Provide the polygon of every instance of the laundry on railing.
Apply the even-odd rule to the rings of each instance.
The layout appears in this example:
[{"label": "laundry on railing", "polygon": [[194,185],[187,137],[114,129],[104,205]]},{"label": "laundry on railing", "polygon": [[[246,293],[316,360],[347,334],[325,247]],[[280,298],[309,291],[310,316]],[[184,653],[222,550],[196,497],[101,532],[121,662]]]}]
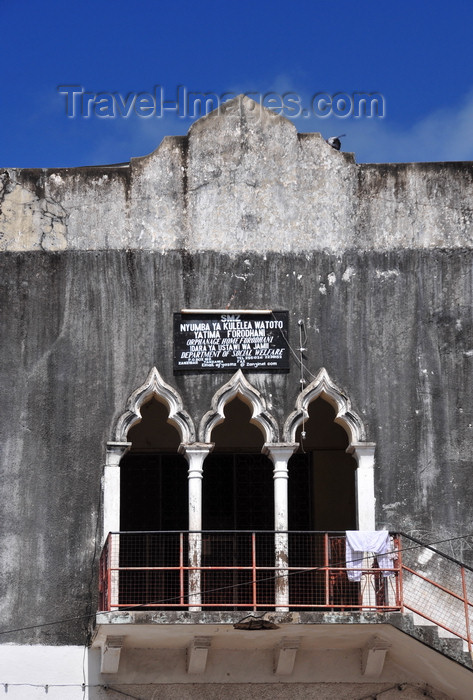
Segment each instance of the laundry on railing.
[{"label": "laundry on railing", "polygon": [[378,531],[346,531],[346,560],[347,576],[349,580],[357,582],[361,580],[364,559],[365,553],[376,554],[379,568],[384,569],[383,574],[385,577],[393,575],[394,571],[388,570],[392,568],[392,560],[389,531],[384,530]]}]

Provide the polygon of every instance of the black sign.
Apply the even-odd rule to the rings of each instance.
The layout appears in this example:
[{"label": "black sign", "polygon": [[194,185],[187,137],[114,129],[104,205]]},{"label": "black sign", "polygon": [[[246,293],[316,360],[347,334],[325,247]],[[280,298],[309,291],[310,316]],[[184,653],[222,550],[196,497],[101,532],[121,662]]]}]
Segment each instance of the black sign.
[{"label": "black sign", "polygon": [[174,371],[234,371],[240,368],[245,370],[260,371],[268,370],[277,371],[289,371],[288,326],[288,311],[261,313],[241,312],[233,313],[200,311],[193,313],[174,313]]}]

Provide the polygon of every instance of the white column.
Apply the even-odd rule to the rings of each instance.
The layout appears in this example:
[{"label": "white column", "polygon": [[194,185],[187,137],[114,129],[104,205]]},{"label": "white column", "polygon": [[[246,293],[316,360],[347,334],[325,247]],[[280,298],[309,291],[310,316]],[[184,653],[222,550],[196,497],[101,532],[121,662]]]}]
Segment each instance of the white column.
[{"label": "white column", "polygon": [[[131,447],[132,442],[107,442],[106,459],[102,480],[103,518],[102,528],[103,546],[110,532],[119,532],[120,528],[120,462],[122,458]],[[119,597],[119,571],[112,571],[110,579],[110,589],[108,593],[111,609],[118,609],[112,605],[118,603]],[[119,535],[115,535],[109,543],[111,550],[109,554],[109,566],[116,569],[119,565]]]},{"label": "white column", "polygon": [[372,531],[376,530],[375,515],[374,467],[375,443],[355,443],[349,446],[346,451],[351,454],[356,458],[358,466],[355,473],[356,485],[357,515],[357,526],[358,530]]},{"label": "white column", "polygon": [[275,539],[275,602],[277,611],[289,611],[289,583],[287,570],[288,566],[288,469],[288,461],[299,446],[297,443],[278,443],[274,444],[266,443],[261,451],[270,458],[274,466],[273,472],[274,486],[274,519]]},{"label": "white column", "polygon": [[202,538],[201,534],[202,526],[202,489],[203,467],[204,460],[214,447],[214,443],[193,443],[191,444],[181,444],[178,451],[184,455],[189,465],[188,474],[188,504],[189,520],[188,524],[189,534],[189,567],[198,567],[189,571],[188,588],[189,611],[201,611],[201,572],[199,568],[201,564]]},{"label": "white column", "polygon": [[[358,465],[355,473],[356,487],[357,517],[357,530],[372,531],[376,530],[375,513],[374,470],[374,463],[375,443],[354,443],[347,448],[347,452],[354,455]],[[362,603],[365,609],[375,608],[375,592],[372,586],[373,580],[372,575],[363,575],[361,583]],[[362,564],[363,568],[370,570],[372,559],[365,554]]]},{"label": "white column", "polygon": [[132,442],[107,442],[106,459],[102,481],[103,507],[103,542],[105,542],[109,532],[118,532],[120,528],[120,462],[122,458],[131,447]]}]

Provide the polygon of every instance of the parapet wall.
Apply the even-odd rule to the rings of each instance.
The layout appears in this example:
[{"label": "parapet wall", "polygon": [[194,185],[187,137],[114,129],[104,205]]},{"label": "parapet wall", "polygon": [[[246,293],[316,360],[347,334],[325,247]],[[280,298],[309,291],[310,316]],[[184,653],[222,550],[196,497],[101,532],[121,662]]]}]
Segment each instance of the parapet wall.
[{"label": "parapet wall", "polygon": [[122,165],[82,168],[27,170],[4,170],[0,176],[0,250],[19,251],[103,250],[110,249],[213,251],[236,255],[243,251],[280,252],[328,251],[337,253],[348,250],[385,251],[402,248],[445,248],[470,246],[473,239],[473,163],[382,164],[356,165],[352,154],[338,152],[327,145],[319,134],[298,134],[293,124],[245,98],[237,98],[219,110],[196,122],[185,137],[166,137],[154,153]]}]

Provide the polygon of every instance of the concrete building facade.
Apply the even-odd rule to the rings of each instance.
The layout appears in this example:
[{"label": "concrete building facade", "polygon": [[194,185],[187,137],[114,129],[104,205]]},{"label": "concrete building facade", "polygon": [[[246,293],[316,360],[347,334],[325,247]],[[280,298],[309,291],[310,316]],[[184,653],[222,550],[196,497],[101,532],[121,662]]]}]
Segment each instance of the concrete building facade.
[{"label": "concrete building facade", "polygon": [[[186,137],[166,137],[154,153],[122,165],[0,172],[0,276],[2,319],[1,414],[2,516],[1,527],[1,682],[11,698],[141,698],[247,698],[258,692],[262,697],[321,698],[470,698],[473,685],[471,662],[460,638],[438,636],[438,618],[426,607],[464,609],[467,629],[473,596],[472,512],[473,354],[473,163],[357,165],[352,155],[334,150],[317,134],[298,134],[292,123],[240,97],[194,124]],[[329,558],[346,530],[402,532],[406,564],[457,593],[453,577],[462,572],[458,599],[423,585],[414,614],[391,594],[367,600],[361,588],[337,598],[335,573],[346,561],[311,558],[319,542]],[[216,362],[212,337],[223,324],[236,357],[234,365]],[[239,537],[255,532],[255,561],[261,557],[257,586],[251,569]],[[176,344],[190,336],[188,356],[199,366],[178,364]],[[267,324],[258,347],[263,364],[252,365],[259,322]],[[313,552],[290,563],[300,540]],[[115,565],[105,567],[103,548],[115,551]],[[233,591],[225,600],[215,593],[221,587]],[[219,546],[227,559],[211,558]],[[406,572],[405,591],[414,585]],[[156,559],[143,559],[147,547]]]}]

